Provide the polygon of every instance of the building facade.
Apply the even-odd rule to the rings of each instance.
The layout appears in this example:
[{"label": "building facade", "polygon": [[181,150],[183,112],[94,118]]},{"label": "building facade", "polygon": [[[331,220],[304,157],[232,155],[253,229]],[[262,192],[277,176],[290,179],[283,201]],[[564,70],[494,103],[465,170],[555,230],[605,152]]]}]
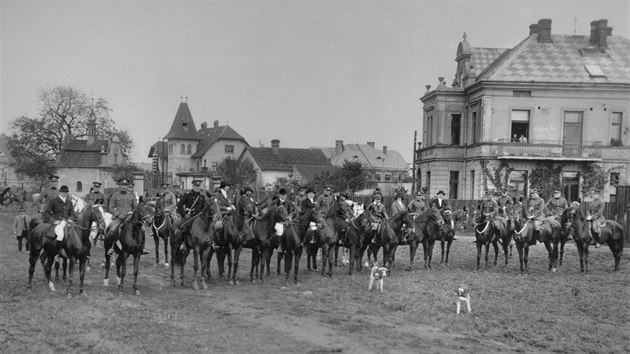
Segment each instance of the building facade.
[{"label": "building facade", "polygon": [[[472,48],[465,37],[459,44],[456,57],[457,67],[452,87],[447,87],[442,77],[434,91],[428,87],[423,97],[423,146],[416,151],[417,180],[432,195],[443,189],[452,199],[480,199],[487,190],[508,187],[517,196],[527,195],[530,187],[532,169],[554,169],[558,174],[568,199],[573,200],[588,197],[583,193],[584,181],[593,165],[600,167],[606,177],[603,200],[615,200],[615,184],[630,184],[630,123],[628,116],[630,105],[630,40],[613,34],[606,20],[592,21],[590,35],[556,35],[551,33],[551,20],[543,19],[530,27],[529,35],[512,49]],[[503,182],[495,185],[497,170]]]}]

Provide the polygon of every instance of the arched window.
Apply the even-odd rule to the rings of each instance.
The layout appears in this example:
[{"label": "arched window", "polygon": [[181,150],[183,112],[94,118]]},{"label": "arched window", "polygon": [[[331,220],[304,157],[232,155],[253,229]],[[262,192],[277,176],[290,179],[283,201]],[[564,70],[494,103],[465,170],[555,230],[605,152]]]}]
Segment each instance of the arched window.
[{"label": "arched window", "polygon": [[192,148],[191,144],[188,144],[187,147],[187,154],[191,154],[191,150]]},{"label": "arched window", "polygon": [[82,192],[82,182],[78,181],[76,184],[76,192]]},{"label": "arched window", "polygon": [[181,144],[180,149],[180,153],[181,155],[185,154],[185,144]]}]

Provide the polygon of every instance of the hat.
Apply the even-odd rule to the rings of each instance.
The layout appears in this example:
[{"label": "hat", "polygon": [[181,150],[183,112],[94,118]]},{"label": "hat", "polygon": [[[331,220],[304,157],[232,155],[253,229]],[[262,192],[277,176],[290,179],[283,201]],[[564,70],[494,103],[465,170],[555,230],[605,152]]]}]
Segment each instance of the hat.
[{"label": "hat", "polygon": [[243,193],[247,192],[250,191],[248,192],[253,192],[253,189],[251,187],[247,186],[243,189]]},{"label": "hat", "polygon": [[119,185],[128,185],[129,183],[130,182],[126,179],[122,178],[123,179],[119,179],[118,182]]},{"label": "hat", "polygon": [[50,175],[48,178],[50,181],[54,182],[58,181],[59,177],[59,176],[54,175]]},{"label": "hat", "polygon": [[303,186],[300,186],[298,189],[298,191],[305,190],[307,190],[307,187]]},{"label": "hat", "polygon": [[325,191],[331,191],[332,190],[331,187],[327,187],[326,186]]},{"label": "hat", "polygon": [[92,182],[94,187],[99,187],[99,189],[102,185],[102,183],[100,182]]},{"label": "hat", "polygon": [[533,193],[539,193],[538,189],[534,188],[532,188],[530,192],[530,194]]},{"label": "hat", "polygon": [[162,183],[161,186],[162,188],[167,187],[170,185],[167,183]]},{"label": "hat", "polygon": [[374,199],[380,199],[378,200],[382,199],[382,195],[380,194],[375,194],[374,197]]},{"label": "hat", "polygon": [[591,194],[598,194],[601,192],[599,191],[601,190],[594,188],[591,190]]},{"label": "hat", "polygon": [[69,192],[69,190],[67,186],[65,185],[64,185],[60,187],[59,192]]},{"label": "hat", "polygon": [[559,192],[561,193],[562,192],[561,188],[554,188],[554,193]]},{"label": "hat", "polygon": [[309,193],[313,193],[314,194],[315,193],[313,189],[312,188],[308,188],[306,192],[308,194]]},{"label": "hat", "polygon": [[219,188],[223,188],[228,186],[232,186],[231,185],[229,182],[225,181],[221,181],[220,184]]},{"label": "hat", "polygon": [[193,186],[201,186],[203,181],[201,180],[193,180],[192,183]]},{"label": "hat", "polygon": [[439,194],[444,195],[445,195],[445,192],[443,190],[439,190],[437,194],[437,195],[441,195]]},{"label": "hat", "polygon": [[400,199],[404,199],[404,196],[403,195],[399,193],[400,194],[396,194],[395,197],[395,199],[402,198]]},{"label": "hat", "polygon": [[417,191],[415,195],[418,196],[424,197],[424,195],[421,191]]},{"label": "hat", "polygon": [[283,195],[287,193],[286,189],[284,188],[280,188],[278,192],[279,194],[283,194]]}]

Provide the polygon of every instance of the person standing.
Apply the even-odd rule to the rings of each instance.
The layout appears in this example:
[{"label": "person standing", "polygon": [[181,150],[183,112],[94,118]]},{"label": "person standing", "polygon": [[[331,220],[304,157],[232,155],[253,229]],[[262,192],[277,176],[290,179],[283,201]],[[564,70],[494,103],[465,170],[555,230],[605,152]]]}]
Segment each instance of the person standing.
[{"label": "person standing", "polygon": [[25,241],[26,251],[29,251],[29,230],[28,226],[30,221],[30,216],[26,212],[26,207],[22,206],[19,210],[20,213],[14,218],[13,227],[13,232],[18,242],[18,251],[22,253],[22,243],[24,239]]}]

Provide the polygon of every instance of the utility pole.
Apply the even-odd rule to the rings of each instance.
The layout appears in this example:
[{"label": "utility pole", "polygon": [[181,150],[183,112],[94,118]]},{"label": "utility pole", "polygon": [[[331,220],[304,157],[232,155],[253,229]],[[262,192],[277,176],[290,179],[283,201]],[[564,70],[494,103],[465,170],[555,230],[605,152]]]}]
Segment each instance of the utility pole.
[{"label": "utility pole", "polygon": [[413,144],[412,149],[413,147],[412,154],[412,184],[411,193],[413,196],[416,191],[416,148],[417,134],[417,130],[415,130],[414,133],[414,137]]}]

